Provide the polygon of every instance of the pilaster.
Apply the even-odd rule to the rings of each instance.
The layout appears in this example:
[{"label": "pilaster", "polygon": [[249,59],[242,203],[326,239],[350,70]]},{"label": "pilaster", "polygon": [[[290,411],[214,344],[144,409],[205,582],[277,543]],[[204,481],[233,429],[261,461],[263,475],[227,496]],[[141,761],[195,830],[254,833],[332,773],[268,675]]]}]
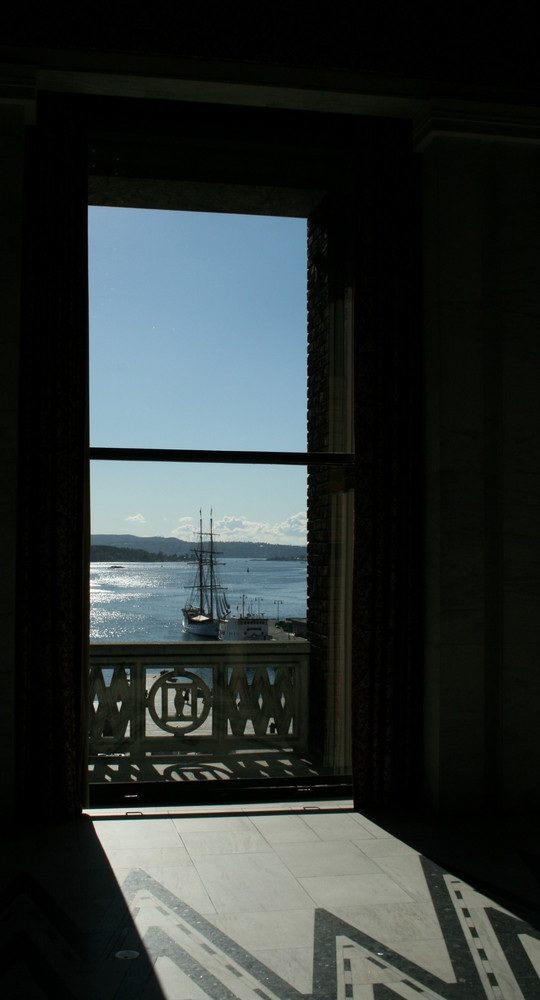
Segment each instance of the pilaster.
[{"label": "pilaster", "polygon": [[426,786],[431,803],[443,809],[524,808],[540,801],[540,749],[535,734],[540,703],[540,617],[537,612],[540,594],[540,288],[540,114],[538,109],[503,109],[492,106],[453,106],[440,102],[427,105],[416,121],[416,148],[423,157],[423,240],[425,365],[425,746]]},{"label": "pilaster", "polygon": [[31,82],[18,74],[0,72],[0,216],[0,328],[2,332],[0,375],[0,419],[2,424],[0,458],[0,549],[2,553],[2,573],[0,577],[0,629],[2,653],[0,668],[0,682],[2,694],[0,701],[0,800],[2,813],[8,817],[12,812],[15,775],[14,737],[16,722],[14,703],[16,616],[15,602],[17,559],[17,450],[20,312],[22,260],[23,186],[25,127],[34,117],[34,96]]}]

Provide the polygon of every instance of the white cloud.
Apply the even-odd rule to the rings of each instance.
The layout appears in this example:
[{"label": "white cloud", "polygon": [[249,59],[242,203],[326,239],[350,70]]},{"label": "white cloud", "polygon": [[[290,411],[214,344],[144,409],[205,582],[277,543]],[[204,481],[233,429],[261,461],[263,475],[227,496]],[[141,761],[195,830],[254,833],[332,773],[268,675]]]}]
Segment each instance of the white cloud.
[{"label": "white cloud", "polygon": [[[307,513],[303,511],[289,516],[285,520],[275,523],[250,520],[247,516],[225,515],[213,521],[214,533],[218,541],[246,541],[279,544],[305,545],[307,540]],[[193,541],[194,535],[199,531],[199,520],[192,517],[183,517],[178,519],[176,527],[170,532],[171,536],[188,541]],[[208,522],[203,519],[203,530],[208,530]]]},{"label": "white cloud", "polygon": [[258,541],[262,543],[291,544],[302,545],[306,543],[307,535],[307,519],[305,511],[290,516],[283,521],[277,523],[252,521],[246,517],[232,516],[228,515],[214,522],[215,534],[223,541]]},{"label": "white cloud", "polygon": [[195,531],[195,522],[193,518],[189,516],[185,516],[177,519],[177,527],[170,532],[170,536],[178,538],[183,540],[192,541],[192,537]]},{"label": "white cloud", "polygon": [[146,520],[144,516],[140,513],[138,513],[138,514],[126,517],[125,521],[133,522],[137,522],[141,524],[147,523],[146,522]]}]

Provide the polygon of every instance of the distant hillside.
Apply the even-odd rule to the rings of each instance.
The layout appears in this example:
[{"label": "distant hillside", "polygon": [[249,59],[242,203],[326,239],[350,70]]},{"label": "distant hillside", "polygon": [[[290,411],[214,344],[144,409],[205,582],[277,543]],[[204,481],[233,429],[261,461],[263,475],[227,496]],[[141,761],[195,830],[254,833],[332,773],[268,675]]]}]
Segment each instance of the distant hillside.
[{"label": "distant hillside", "polygon": [[91,545],[90,552],[90,558],[91,562],[112,562],[116,563],[131,562],[147,562],[190,561],[193,557],[189,554],[166,554],[162,551],[158,552],[149,551],[145,549],[137,548],[130,548],[108,545],[99,545]]},{"label": "distant hillside", "polygon": [[[197,543],[169,537],[154,536],[149,538],[131,535],[96,534],[91,536],[91,560],[96,561],[129,561],[126,552],[130,552],[131,557],[130,561],[134,561],[130,549],[154,554],[158,559],[189,556]],[[284,545],[268,543],[246,542],[222,542],[218,539],[216,543],[217,552],[232,558],[288,559],[305,556],[307,552],[307,546]],[[94,554],[105,545],[109,551],[114,548],[114,554],[106,555],[102,558]],[[135,561],[144,561],[143,557]]]}]

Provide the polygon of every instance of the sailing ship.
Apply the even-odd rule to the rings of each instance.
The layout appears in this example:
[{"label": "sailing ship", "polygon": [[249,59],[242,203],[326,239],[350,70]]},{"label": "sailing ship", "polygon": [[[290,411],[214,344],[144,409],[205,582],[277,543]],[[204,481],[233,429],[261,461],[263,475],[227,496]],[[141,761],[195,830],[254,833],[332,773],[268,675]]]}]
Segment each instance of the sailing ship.
[{"label": "sailing ship", "polygon": [[199,540],[198,547],[192,551],[196,562],[196,572],[194,580],[190,587],[191,595],[183,610],[182,627],[183,632],[202,638],[218,639],[220,620],[226,617],[230,610],[226,597],[226,588],[219,583],[216,573],[216,568],[219,564],[216,557],[220,554],[214,549],[213,520],[211,511],[209,532],[203,532],[202,513],[200,511]]}]

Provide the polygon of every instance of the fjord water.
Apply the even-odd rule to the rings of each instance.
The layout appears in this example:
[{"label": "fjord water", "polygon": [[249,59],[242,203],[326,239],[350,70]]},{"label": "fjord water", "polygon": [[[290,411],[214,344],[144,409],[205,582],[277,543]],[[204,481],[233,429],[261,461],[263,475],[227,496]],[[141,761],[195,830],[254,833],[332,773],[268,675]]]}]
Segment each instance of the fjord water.
[{"label": "fjord water", "polygon": [[[91,614],[90,642],[179,642],[194,639],[182,634],[182,608],[189,597],[195,569],[193,563],[128,563],[116,567],[108,563],[92,563],[90,578]],[[276,561],[260,559],[228,559],[219,569],[221,582],[227,589],[227,598],[233,614],[248,608],[269,618],[305,617],[307,598],[307,563],[303,561]]]}]

